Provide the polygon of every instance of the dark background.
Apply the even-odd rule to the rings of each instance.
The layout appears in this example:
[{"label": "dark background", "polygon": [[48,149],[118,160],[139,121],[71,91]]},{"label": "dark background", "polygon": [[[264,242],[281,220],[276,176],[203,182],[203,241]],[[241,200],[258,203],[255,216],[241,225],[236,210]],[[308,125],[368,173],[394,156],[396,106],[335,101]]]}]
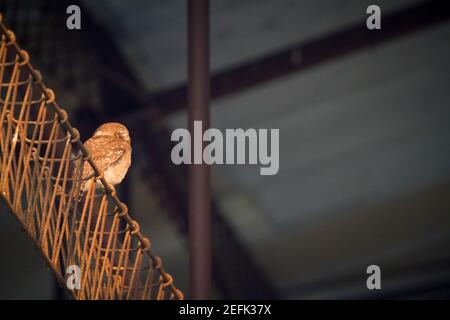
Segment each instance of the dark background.
[{"label": "dark background", "polygon": [[[259,166],[240,165],[214,166],[212,170],[213,195],[214,298],[344,299],[349,298],[450,298],[450,105],[450,11],[444,5],[445,1],[287,0],[212,0],[210,7],[212,126],[216,128],[280,128],[280,172],[274,176],[259,176]],[[16,34],[20,45],[30,53],[32,62],[42,73],[45,81],[55,92],[60,105],[68,111],[72,124],[80,130],[85,141],[102,122],[114,120],[127,124],[133,141],[133,165],[119,191],[145,234],[151,238],[155,252],[160,255],[179,288],[188,294],[188,259],[186,235],[186,170],[170,163],[170,133],[175,128],[186,126],[187,37],[186,1],[105,0],[99,1],[0,0],[0,10]],[[0,299],[61,299],[49,270],[3,207],[0,213]],[[374,292],[366,288],[366,267],[372,264],[380,265],[382,273],[382,290]],[[82,29],[71,31],[66,28],[66,7],[76,3],[82,7]],[[366,7],[371,4],[378,4],[382,10],[381,30],[368,31],[366,27]]]}]

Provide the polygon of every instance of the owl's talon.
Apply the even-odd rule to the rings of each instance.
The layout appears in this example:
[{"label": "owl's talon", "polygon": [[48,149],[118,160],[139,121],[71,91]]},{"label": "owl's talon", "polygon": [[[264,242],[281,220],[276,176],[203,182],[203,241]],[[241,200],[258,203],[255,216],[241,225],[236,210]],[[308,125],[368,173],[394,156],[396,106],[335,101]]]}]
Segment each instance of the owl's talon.
[{"label": "owl's talon", "polygon": [[111,193],[112,196],[115,196],[117,192],[116,193],[116,188],[113,186],[115,185],[109,184],[109,188],[110,187],[112,192]]}]

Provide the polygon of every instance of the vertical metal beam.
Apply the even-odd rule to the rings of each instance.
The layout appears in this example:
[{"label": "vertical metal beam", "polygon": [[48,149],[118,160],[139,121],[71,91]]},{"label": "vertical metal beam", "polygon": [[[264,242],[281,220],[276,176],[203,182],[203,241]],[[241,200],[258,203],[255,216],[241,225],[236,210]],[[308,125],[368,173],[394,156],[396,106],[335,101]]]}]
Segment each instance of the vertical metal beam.
[{"label": "vertical metal beam", "polygon": [[[211,215],[210,192],[210,180],[209,167],[202,160],[202,164],[190,164],[188,170],[188,219],[190,259],[190,299],[209,299],[211,289],[211,248]],[[194,121],[202,121],[202,134],[209,126],[209,92],[210,88],[209,81],[209,5],[208,0],[188,0],[188,124],[192,139],[191,143],[192,157],[195,153],[194,144]]]}]

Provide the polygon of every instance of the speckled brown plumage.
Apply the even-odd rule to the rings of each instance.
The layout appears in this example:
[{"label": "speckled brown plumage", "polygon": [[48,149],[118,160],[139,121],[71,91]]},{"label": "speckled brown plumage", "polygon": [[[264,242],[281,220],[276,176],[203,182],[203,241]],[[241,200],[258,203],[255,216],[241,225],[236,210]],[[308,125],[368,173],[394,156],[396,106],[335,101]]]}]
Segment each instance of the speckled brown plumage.
[{"label": "speckled brown plumage", "polygon": [[[104,174],[106,181],[113,186],[121,183],[127,172],[131,164],[131,152],[132,154],[131,142],[127,128],[121,124],[117,123],[106,123],[97,128],[93,136],[83,144],[91,153],[91,158],[97,166]],[[88,190],[93,180],[93,171],[90,165],[86,162],[83,168],[82,177],[84,181],[81,188],[84,191]],[[101,184],[97,184],[96,187],[101,187]]]}]

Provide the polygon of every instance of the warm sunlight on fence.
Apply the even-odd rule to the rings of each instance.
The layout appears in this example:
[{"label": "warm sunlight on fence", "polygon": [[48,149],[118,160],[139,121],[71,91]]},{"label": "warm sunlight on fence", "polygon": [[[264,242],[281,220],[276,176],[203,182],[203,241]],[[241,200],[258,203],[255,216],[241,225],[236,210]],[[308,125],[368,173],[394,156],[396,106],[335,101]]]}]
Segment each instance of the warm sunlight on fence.
[{"label": "warm sunlight on fence", "polygon": [[[182,299],[184,294],[174,286],[172,277],[164,271],[160,258],[152,254],[150,240],[141,234],[138,223],[131,218],[125,205],[118,198],[115,192],[104,179],[80,141],[78,131],[71,126],[66,112],[57,105],[53,91],[46,87],[39,72],[32,67],[29,55],[17,45],[14,33],[7,29],[0,16],[1,37],[0,46],[0,188],[1,198],[40,251],[62,286],[66,287],[66,270],[72,265],[80,268],[79,288],[69,290],[76,299]],[[87,192],[80,192],[81,173],[85,160],[91,165],[97,179],[105,188],[95,191],[93,183]]]}]

